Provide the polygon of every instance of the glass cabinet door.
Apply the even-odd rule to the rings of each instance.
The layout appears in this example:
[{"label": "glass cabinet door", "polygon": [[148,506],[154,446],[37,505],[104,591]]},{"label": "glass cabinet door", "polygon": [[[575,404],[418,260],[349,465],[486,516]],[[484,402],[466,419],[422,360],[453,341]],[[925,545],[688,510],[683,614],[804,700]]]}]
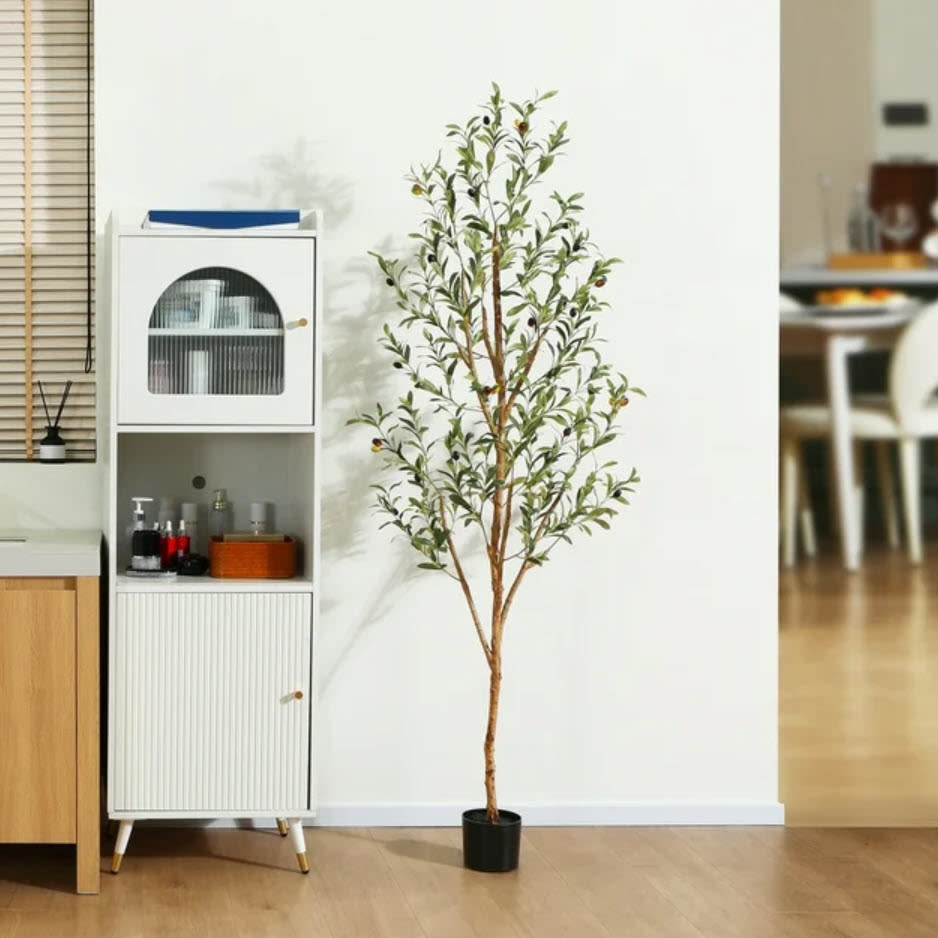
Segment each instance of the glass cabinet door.
[{"label": "glass cabinet door", "polygon": [[131,237],[121,238],[119,289],[119,419],[120,423],[215,424],[306,424],[312,421],[314,317],[314,243],[313,239],[265,238]]},{"label": "glass cabinet door", "polygon": [[157,301],[151,314],[148,329],[147,387],[150,394],[221,395],[282,395],[284,388],[284,322],[279,309],[267,289],[249,274],[229,268],[203,268],[187,274],[170,284]]}]

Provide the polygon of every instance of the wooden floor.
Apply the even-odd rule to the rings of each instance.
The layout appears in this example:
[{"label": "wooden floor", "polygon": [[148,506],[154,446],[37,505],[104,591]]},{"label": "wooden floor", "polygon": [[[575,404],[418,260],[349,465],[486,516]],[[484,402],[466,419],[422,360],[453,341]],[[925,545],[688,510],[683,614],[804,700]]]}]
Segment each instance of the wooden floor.
[{"label": "wooden floor", "polygon": [[[458,829],[311,830],[306,833],[312,873],[300,876],[289,844],[272,831],[136,829],[119,877],[103,876],[101,896],[74,896],[74,848],[0,846],[0,938],[394,938],[885,938],[938,937],[938,828],[938,778],[938,547],[930,548],[926,565],[915,571],[898,555],[874,551],[860,574],[845,575],[833,556],[782,574],[780,583],[781,795],[791,825],[836,825],[831,827],[530,829],[524,832],[521,868],[513,874],[481,875],[463,870]],[[111,843],[105,841],[103,867],[107,868]]]},{"label": "wooden floor", "polygon": [[832,551],[815,563],[801,561],[795,570],[780,573],[780,795],[789,825],[938,826],[938,541],[926,543],[926,561],[919,569],[908,564],[904,555],[881,549],[868,552],[861,573],[846,574]]},{"label": "wooden floor", "polygon": [[0,938],[319,938],[801,938],[934,938],[938,930],[938,830],[817,830],[771,828],[643,828],[537,829],[524,833],[521,868],[512,874],[477,874],[462,869],[458,830],[314,830],[306,832],[312,873],[299,875],[288,843],[269,831],[143,829],[136,831],[119,877],[105,876],[101,896],[73,896],[71,851],[64,848],[0,847]]}]

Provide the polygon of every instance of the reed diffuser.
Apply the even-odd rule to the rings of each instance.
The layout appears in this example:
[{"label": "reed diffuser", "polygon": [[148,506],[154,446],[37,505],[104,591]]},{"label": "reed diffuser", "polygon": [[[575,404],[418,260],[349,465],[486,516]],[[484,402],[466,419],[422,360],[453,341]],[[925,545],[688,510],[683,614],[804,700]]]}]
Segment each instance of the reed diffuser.
[{"label": "reed diffuser", "polygon": [[72,384],[70,379],[66,384],[54,422],[51,418],[41,381],[38,382],[39,389],[46,418],[46,434],[39,444],[39,461],[45,463],[64,463],[66,459],[66,445],[60,434],[60,421]]}]

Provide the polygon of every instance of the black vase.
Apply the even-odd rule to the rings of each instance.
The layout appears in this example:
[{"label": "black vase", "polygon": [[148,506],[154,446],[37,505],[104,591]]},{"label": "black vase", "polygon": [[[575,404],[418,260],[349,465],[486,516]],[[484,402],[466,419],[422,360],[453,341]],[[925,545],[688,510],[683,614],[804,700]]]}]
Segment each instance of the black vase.
[{"label": "black vase", "polygon": [[464,864],[466,868],[483,872],[506,872],[518,868],[522,822],[521,815],[511,811],[499,810],[497,824],[489,822],[485,809],[471,809],[463,812],[462,819]]}]

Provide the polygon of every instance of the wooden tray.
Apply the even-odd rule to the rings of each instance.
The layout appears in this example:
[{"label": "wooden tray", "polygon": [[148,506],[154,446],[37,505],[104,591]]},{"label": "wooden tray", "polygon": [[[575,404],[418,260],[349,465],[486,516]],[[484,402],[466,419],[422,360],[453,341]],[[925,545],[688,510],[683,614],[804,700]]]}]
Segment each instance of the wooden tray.
[{"label": "wooden tray", "polygon": [[851,270],[916,269],[928,267],[928,261],[924,254],[916,252],[885,252],[869,253],[855,252],[853,253],[833,254],[829,256],[827,263],[828,269]]},{"label": "wooden tray", "polygon": [[296,543],[291,537],[281,541],[252,542],[248,541],[225,541],[218,537],[212,537],[209,542],[209,572],[212,577],[225,578],[289,578],[294,576],[296,571]]}]

